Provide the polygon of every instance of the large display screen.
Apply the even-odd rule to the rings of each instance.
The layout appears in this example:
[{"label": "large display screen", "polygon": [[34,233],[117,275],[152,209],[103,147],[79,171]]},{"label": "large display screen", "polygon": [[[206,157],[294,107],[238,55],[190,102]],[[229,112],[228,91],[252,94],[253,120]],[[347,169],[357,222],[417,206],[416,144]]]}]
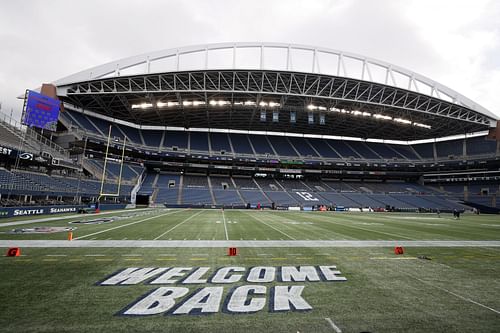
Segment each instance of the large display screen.
[{"label": "large display screen", "polygon": [[57,126],[57,122],[60,110],[60,101],[56,99],[46,96],[34,91],[28,90],[26,95],[25,108],[23,113],[22,122],[24,124],[31,127],[36,127],[48,130],[55,131]]}]

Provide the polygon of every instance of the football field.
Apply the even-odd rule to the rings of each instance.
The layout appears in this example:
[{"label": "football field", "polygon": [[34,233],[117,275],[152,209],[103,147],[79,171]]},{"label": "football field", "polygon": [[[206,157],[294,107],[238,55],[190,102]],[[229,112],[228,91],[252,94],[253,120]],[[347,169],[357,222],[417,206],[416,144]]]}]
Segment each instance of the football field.
[{"label": "football field", "polygon": [[[464,215],[457,221],[448,214],[414,214],[217,210],[144,209],[113,212],[96,215],[75,215],[5,219],[0,221],[0,247],[5,254],[8,247],[21,247],[21,257],[0,257],[0,331],[17,332],[338,332],[499,332],[500,325],[500,217],[485,215]],[[228,247],[237,247],[237,256],[227,256]],[[404,254],[394,255],[394,246],[403,246]],[[73,240],[68,242],[68,228],[73,228]]]}]

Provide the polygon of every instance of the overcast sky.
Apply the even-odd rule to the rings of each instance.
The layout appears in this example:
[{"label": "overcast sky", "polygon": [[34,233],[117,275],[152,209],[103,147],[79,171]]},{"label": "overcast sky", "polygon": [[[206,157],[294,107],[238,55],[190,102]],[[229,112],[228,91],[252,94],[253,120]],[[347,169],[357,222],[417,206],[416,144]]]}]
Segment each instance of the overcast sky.
[{"label": "overcast sky", "polygon": [[27,89],[39,87],[43,82],[50,82],[82,70],[114,60],[151,51],[203,43],[258,41],[306,44],[352,52],[392,63],[424,75],[449,87],[468,97],[500,116],[500,0],[338,0],[325,1],[315,0],[249,0],[245,1],[191,0],[119,0],[115,1],[99,0],[47,0],[41,1],[27,0],[7,1],[0,1],[0,99],[3,113],[10,113],[11,107],[17,117],[21,113],[22,103],[15,98]]}]

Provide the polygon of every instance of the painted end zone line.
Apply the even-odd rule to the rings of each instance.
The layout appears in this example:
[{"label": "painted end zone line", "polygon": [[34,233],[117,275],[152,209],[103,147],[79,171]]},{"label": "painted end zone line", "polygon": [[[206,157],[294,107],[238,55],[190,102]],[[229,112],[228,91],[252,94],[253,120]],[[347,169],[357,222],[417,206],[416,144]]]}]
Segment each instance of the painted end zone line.
[{"label": "painted end zone line", "polygon": [[179,212],[179,211],[173,211],[163,214],[157,215],[150,217],[134,222],[118,226],[104,230],[93,233],[86,235],[74,238],[74,240],[77,240],[92,236],[103,233],[109,231],[132,225],[156,218],[158,218],[162,216],[168,215]]}]

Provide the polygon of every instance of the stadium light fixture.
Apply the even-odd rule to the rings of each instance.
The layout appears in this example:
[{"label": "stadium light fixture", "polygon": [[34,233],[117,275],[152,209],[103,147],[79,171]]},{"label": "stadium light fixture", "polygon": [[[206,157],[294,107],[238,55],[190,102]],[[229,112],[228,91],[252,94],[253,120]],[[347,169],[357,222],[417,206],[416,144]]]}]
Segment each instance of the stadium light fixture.
[{"label": "stadium light fixture", "polygon": [[169,101],[171,102],[157,102],[157,107],[170,107],[179,106],[179,102],[173,102]]},{"label": "stadium light fixture", "polygon": [[307,107],[308,110],[319,110],[323,111],[327,110],[327,108],[323,106],[318,106],[311,104],[310,103]]},{"label": "stadium light fixture", "polygon": [[396,122],[406,124],[410,124],[413,123],[409,120],[401,118],[394,118],[393,120]]},{"label": "stadium light fixture", "polygon": [[256,102],[254,101],[245,101],[244,104],[246,106],[255,106],[256,104]]},{"label": "stadium light fixture", "polygon": [[380,114],[374,114],[373,117],[379,119],[388,120],[392,120],[392,117]]},{"label": "stadium light fixture", "polygon": [[230,104],[230,102],[229,101],[221,100],[210,100],[209,103],[212,106],[224,106]]},{"label": "stadium light fixture", "polygon": [[183,106],[194,106],[205,105],[205,102],[203,101],[183,101]]},{"label": "stadium light fixture", "polygon": [[414,121],[413,125],[419,127],[429,129],[431,129],[431,126],[429,125],[424,124],[415,122]]},{"label": "stadium light fixture", "polygon": [[269,104],[263,101],[262,100],[259,104],[259,106],[264,107],[268,105]]},{"label": "stadium light fixture", "polygon": [[143,103],[139,104],[132,104],[131,108],[134,109],[140,108],[143,109],[149,108],[153,106],[153,104],[149,103]]},{"label": "stadium light fixture", "polygon": [[274,102],[269,102],[269,106],[272,107],[280,107],[280,103]]}]

